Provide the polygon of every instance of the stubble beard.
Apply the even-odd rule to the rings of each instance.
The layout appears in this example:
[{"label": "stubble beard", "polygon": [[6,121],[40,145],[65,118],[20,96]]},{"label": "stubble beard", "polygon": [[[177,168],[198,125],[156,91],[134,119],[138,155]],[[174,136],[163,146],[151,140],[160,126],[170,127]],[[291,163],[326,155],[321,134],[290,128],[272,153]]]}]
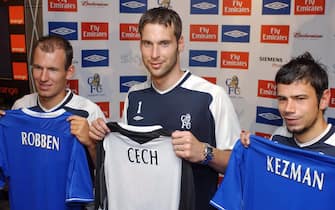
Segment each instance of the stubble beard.
[{"label": "stubble beard", "polygon": [[307,132],[311,129],[313,128],[317,121],[317,118],[315,118],[312,122],[299,129],[300,128],[295,128],[291,129],[288,127],[287,126],[287,130],[293,134],[294,135],[301,135]]}]

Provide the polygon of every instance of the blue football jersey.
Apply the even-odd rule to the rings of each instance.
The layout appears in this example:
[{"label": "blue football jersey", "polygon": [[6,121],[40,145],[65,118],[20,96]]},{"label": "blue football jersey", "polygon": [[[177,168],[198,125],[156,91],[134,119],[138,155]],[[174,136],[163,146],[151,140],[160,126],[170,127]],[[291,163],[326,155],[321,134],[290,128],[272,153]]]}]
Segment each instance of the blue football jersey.
[{"label": "blue football jersey", "polygon": [[218,190],[212,199],[211,204],[219,209],[236,210],[295,210],[299,209],[310,210],[334,210],[333,198],[335,193],[335,158],[316,152],[293,148],[256,136],[251,136],[251,144],[247,149],[238,141],[233,150],[228,167],[223,180]]},{"label": "blue football jersey", "polygon": [[66,120],[71,114],[62,109],[54,112],[44,113],[34,112],[28,109],[13,110],[6,111],[6,115],[0,118],[0,175],[0,189],[6,180],[9,182],[9,197],[11,210],[65,210],[81,209],[80,203],[84,203],[93,201],[93,188],[84,147],[70,132],[70,123]]}]

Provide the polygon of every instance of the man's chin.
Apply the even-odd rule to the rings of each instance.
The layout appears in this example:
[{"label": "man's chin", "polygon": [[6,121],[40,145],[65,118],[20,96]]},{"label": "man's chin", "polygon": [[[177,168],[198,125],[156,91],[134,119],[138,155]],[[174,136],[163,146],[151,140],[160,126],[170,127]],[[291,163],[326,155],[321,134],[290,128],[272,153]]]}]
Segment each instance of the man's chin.
[{"label": "man's chin", "polygon": [[44,88],[38,87],[37,90],[39,93],[46,93],[50,91],[50,88]]},{"label": "man's chin", "polygon": [[305,129],[304,128],[300,128],[296,126],[290,126],[292,127],[288,126],[287,125],[287,130],[291,133],[297,134],[301,134],[305,132]]},{"label": "man's chin", "polygon": [[49,98],[50,97],[50,93],[49,95],[47,91],[36,91],[38,92],[38,96],[41,98]]}]

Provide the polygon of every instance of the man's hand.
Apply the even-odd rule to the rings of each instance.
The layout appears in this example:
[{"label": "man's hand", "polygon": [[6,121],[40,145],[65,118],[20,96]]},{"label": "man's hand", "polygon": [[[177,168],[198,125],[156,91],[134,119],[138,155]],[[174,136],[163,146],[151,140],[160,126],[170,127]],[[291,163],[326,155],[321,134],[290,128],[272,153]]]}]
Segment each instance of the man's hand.
[{"label": "man's hand", "polygon": [[204,153],[205,145],[204,143],[199,141],[191,132],[187,131],[174,131],[172,134],[172,141],[173,147],[175,152],[178,157],[182,158],[194,163],[202,161],[204,158]]},{"label": "man's hand", "polygon": [[250,144],[250,131],[242,130],[240,136],[240,140],[244,147],[248,147]]},{"label": "man's hand", "polygon": [[5,111],[4,110],[0,110],[0,117],[4,115],[5,115]]},{"label": "man's hand", "polygon": [[81,143],[87,147],[91,147],[94,143],[95,146],[95,142],[89,137],[89,125],[87,119],[79,116],[73,115],[74,116],[70,116],[67,120],[70,122],[71,126],[71,133],[76,136]]},{"label": "man's hand", "polygon": [[94,140],[97,141],[102,140],[110,131],[110,130],[107,126],[105,122],[102,118],[97,118],[99,119],[94,120],[89,128],[89,137]]},{"label": "man's hand", "polygon": [[95,140],[90,138],[89,135],[89,124],[86,118],[74,115],[71,116],[66,119],[70,122],[71,132],[72,134],[76,136],[79,141],[84,145],[85,145],[93,162],[95,163],[96,157],[96,142]]},{"label": "man's hand", "polygon": [[[205,158],[205,152],[206,144],[197,139],[191,132],[187,131],[174,131],[171,136],[172,136],[172,140],[173,148],[177,156],[184,159],[194,163],[201,163]],[[224,150],[213,147],[213,159],[207,164],[211,167],[218,172],[223,174],[228,164],[231,150]]]}]

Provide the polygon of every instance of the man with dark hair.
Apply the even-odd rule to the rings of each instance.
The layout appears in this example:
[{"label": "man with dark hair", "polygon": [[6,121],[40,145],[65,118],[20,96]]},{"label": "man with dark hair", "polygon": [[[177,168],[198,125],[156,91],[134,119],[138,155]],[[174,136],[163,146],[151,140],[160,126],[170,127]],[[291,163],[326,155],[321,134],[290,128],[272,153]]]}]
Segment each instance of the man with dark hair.
[{"label": "man with dark hair", "polygon": [[[278,109],[285,123],[285,126],[278,128],[271,137],[272,140],[290,146],[324,153],[328,155],[335,156],[335,127],[327,123],[324,117],[324,113],[329,103],[331,94],[328,88],[328,76],[324,66],[313,59],[310,53],[306,52],[300,56],[294,58],[280,68],[275,77],[275,81],[277,88]],[[241,141],[246,146],[250,144],[249,137],[250,132],[241,132]]]},{"label": "man with dark hair", "polygon": [[[271,141],[252,135],[247,131],[241,132],[241,142],[236,143],[224,178],[215,196],[211,199],[211,204],[219,209],[328,209],[332,209],[332,198],[334,194],[333,182],[335,175],[334,167],[335,145],[335,127],[327,123],[324,117],[324,112],[329,104],[330,96],[327,73],[323,65],[314,60],[310,53],[306,53],[294,58],[280,68],[275,77],[275,81],[277,88],[278,109],[286,125],[279,128],[271,137]],[[313,198],[313,203],[305,201]],[[278,203],[278,197],[283,201]]]},{"label": "man with dark hair", "polygon": [[[176,155],[192,163],[196,197],[196,209],[201,210],[211,209],[209,201],[217,189],[218,177],[218,172],[224,172],[230,156],[231,150],[240,133],[240,128],[238,119],[230,99],[222,87],[213,84],[200,77],[193,75],[189,70],[183,70],[180,66],[180,54],[184,47],[184,38],[182,34],[182,22],[180,16],[174,11],[167,8],[160,7],[151,9],[144,13],[139,21],[140,47],[143,62],[150,75],[149,80],[144,83],[136,85],[131,88],[125,101],[125,107],[123,115],[124,122],[130,125],[140,126],[161,125],[165,129],[174,131],[172,135],[172,144]],[[90,128],[90,136],[96,140],[101,139],[110,131],[102,119],[93,122]]]}]

